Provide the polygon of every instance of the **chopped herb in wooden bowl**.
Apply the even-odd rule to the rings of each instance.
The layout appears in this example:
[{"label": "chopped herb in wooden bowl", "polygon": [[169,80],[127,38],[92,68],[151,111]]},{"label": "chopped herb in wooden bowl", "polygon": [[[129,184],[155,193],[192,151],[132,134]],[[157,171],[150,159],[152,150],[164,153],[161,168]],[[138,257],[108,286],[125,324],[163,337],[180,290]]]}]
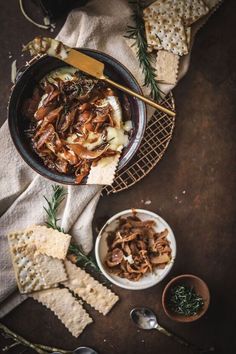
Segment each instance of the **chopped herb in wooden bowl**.
[{"label": "chopped herb in wooden bowl", "polygon": [[196,293],[194,288],[192,287],[187,286],[183,284],[184,285],[177,285],[170,289],[170,296],[168,300],[170,309],[174,312],[185,316],[192,316],[197,314],[200,309],[202,309],[204,302],[201,296]]},{"label": "chopped herb in wooden bowl", "polygon": [[203,316],[207,310],[209,306],[210,300],[210,295],[209,290],[207,284],[203,280],[196,276],[191,274],[183,274],[172,279],[166,286],[163,292],[162,297],[162,305],[165,312],[168,317],[175,321],[182,322],[191,322],[196,320]]}]

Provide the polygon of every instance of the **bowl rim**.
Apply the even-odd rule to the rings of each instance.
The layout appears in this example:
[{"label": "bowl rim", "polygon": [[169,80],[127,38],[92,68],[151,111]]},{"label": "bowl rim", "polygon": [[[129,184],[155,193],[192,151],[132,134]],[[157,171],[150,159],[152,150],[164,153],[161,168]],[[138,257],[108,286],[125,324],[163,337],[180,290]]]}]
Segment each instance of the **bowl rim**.
[{"label": "bowl rim", "polygon": [[[161,300],[163,309],[166,315],[171,319],[177,322],[186,323],[194,322],[195,321],[199,319],[205,314],[209,307],[210,303],[210,292],[208,286],[205,281],[201,278],[193,274],[187,273],[186,274],[182,274],[175,277],[170,280],[166,285],[163,290]],[[172,285],[182,279],[194,279],[201,283],[205,289],[207,294],[205,304],[203,308],[200,312],[195,315],[187,317],[188,316],[179,317],[178,315],[176,316],[169,310],[167,304],[166,305],[167,298],[167,294]]]},{"label": "bowl rim", "polygon": [[[172,268],[174,264],[176,258],[177,252],[176,240],[172,229],[170,226],[162,217],[155,213],[145,209],[131,208],[117,213],[107,220],[99,232],[95,244],[95,255],[97,263],[101,271],[106,278],[112,283],[121,288],[129,290],[142,290],[150,288],[158,284],[168,275]],[[141,285],[138,286],[139,282],[130,282],[134,286],[127,284],[122,284],[117,280],[114,279],[105,268],[101,260],[100,255],[99,249],[104,230],[106,229],[106,227],[121,216],[129,214],[134,210],[138,213],[143,213],[161,221],[162,224],[168,228],[172,235],[172,254],[173,256],[169,265],[163,272],[161,276],[154,278],[155,279],[151,284]]]},{"label": "bowl rim", "polygon": [[[29,157],[25,154],[21,145],[17,140],[13,132],[14,128],[14,121],[10,117],[10,112],[14,91],[16,86],[21,79],[23,75],[27,72],[38,62],[49,56],[46,54],[42,55],[33,57],[31,61],[26,62],[25,66],[21,66],[17,74],[18,78],[17,78],[15,83],[12,87],[9,96],[7,108],[7,114],[8,126],[11,138],[15,147],[17,151],[28,166],[38,174],[45,178],[60,184],[77,186],[86,185],[88,184],[84,183],[78,184],[73,181],[65,181],[63,177],[67,177],[67,175],[60,174],[56,174],[41,163],[42,169],[38,167],[39,163],[35,162],[31,162],[35,159]],[[142,120],[143,124],[139,124],[136,136],[131,146],[135,146],[132,152],[124,162],[118,165],[117,170],[118,171],[122,170],[133,159],[137,152],[143,139],[146,128],[147,122],[147,107],[145,103],[141,100],[137,100],[137,103],[140,110],[142,110]],[[77,47],[76,50],[81,50],[81,52],[92,52],[105,57],[109,60],[115,62],[115,64],[121,67],[133,81],[137,88],[137,92],[142,95],[143,95],[142,89],[138,82],[128,68],[119,61],[110,55],[104,52],[100,51],[96,49],[92,49],[85,47]],[[119,160],[122,162],[122,158]]]}]

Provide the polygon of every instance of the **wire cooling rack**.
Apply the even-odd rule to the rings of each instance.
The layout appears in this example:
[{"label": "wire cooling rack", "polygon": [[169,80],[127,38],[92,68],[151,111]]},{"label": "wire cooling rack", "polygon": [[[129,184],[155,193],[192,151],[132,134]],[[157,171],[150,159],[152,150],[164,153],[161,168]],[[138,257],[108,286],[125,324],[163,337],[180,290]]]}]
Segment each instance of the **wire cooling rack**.
[{"label": "wire cooling rack", "polygon": [[[160,111],[155,111],[155,112],[148,123],[143,140],[137,153],[128,166],[122,170],[118,172],[112,185],[104,187],[102,194],[107,195],[125,190],[138,182],[146,176],[155,166],[160,160],[165,152],[172,137],[175,124],[175,117],[172,117]],[[172,110],[175,110],[175,104],[172,92],[170,92],[162,102],[162,105]]]}]

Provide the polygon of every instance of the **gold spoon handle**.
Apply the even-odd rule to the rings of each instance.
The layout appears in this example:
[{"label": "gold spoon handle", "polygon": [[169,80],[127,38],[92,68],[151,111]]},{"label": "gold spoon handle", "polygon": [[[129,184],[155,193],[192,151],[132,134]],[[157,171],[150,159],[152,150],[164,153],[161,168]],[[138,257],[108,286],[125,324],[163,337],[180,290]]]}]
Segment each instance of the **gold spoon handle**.
[{"label": "gold spoon handle", "polygon": [[104,76],[105,77],[101,77],[102,80],[131,95],[141,100],[155,108],[171,116],[175,116],[176,114],[175,112],[168,109],[164,107],[150,99],[143,96],[120,84],[115,82]]},{"label": "gold spoon handle", "polygon": [[200,353],[207,353],[214,352],[214,347],[205,348],[201,348],[191,343],[190,343],[180,336],[178,336],[175,334],[167,330],[161,326],[159,325],[158,325],[154,328],[156,329],[163,334],[164,334],[169,337],[170,337],[177,342],[182,345],[191,349],[192,351]]}]

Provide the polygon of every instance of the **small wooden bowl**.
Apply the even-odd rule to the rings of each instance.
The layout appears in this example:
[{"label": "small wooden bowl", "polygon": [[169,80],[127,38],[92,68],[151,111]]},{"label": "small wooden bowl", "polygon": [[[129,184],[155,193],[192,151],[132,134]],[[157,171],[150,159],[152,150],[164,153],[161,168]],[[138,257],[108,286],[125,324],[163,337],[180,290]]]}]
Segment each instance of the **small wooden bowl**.
[{"label": "small wooden bowl", "polygon": [[[210,293],[208,288],[206,284],[203,280],[196,276],[189,274],[185,274],[176,277],[171,280],[164,289],[162,296],[162,305],[165,312],[168,317],[175,321],[187,323],[188,322],[192,322],[198,319],[204,315],[207,310],[209,306],[210,300]],[[197,294],[203,298],[204,304],[197,314],[192,316],[188,316],[180,315],[174,312],[169,308],[168,301],[170,290],[173,286],[181,285],[182,284],[186,285],[190,287],[193,287]]]}]

